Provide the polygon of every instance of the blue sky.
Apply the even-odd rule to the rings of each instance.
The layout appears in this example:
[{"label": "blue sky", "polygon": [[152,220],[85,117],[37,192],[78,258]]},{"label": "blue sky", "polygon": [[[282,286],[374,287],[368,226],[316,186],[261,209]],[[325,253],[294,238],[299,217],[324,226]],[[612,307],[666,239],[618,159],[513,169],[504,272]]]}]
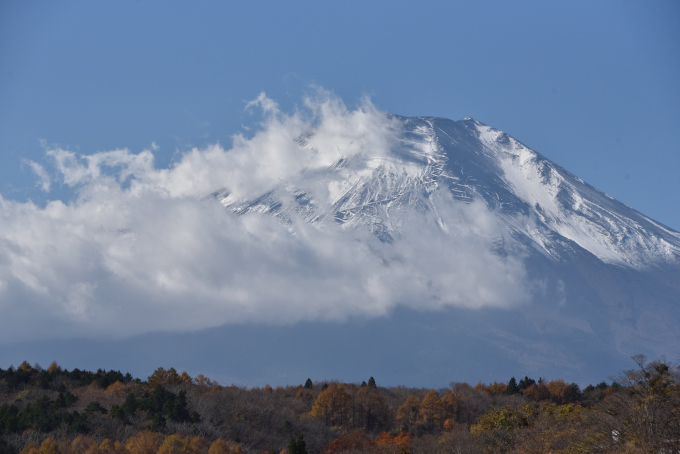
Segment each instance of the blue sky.
[{"label": "blue sky", "polygon": [[142,1],[92,2],[7,2],[0,5],[0,193],[5,199],[44,201],[70,195],[56,186],[46,195],[25,160],[45,161],[41,140],[84,154],[124,147],[136,153],[156,142],[156,166],[167,166],[179,152],[217,142],[229,147],[231,136],[258,119],[244,105],[263,91],[288,111],[301,103],[302,95],[312,86],[320,86],[337,94],[351,107],[368,94],[379,109],[408,116],[423,115],[458,119],[469,116],[505,131],[608,194],[676,230],[680,229],[678,204],[680,156],[677,138],[680,122],[680,4],[674,1],[522,2],[296,2],[164,2]]},{"label": "blue sky", "polygon": [[[361,324],[341,324],[358,314],[386,331],[405,324],[412,316],[380,317],[403,309],[400,300],[426,304],[410,278],[422,271],[426,278],[440,269],[469,272],[466,279],[439,278],[464,300],[463,310],[512,307],[527,299],[526,271],[514,257],[499,260],[483,240],[463,236],[451,245],[458,250],[432,265],[429,259],[442,255],[427,226],[408,226],[419,234],[399,252],[414,259],[385,280],[375,254],[366,253],[366,242],[298,225],[299,242],[272,219],[228,216],[221,205],[196,202],[228,181],[247,199],[261,194],[263,185],[299,171],[310,160],[321,166],[324,155],[301,156],[289,145],[305,131],[304,98],[310,94],[322,98],[312,108],[329,110],[314,135],[322,150],[352,149],[356,136],[377,150],[383,143],[387,112],[407,116],[471,117],[506,132],[612,197],[679,231],[680,157],[680,2],[580,1],[304,2],[122,1],[2,2],[0,10],[0,368],[34,354],[49,363],[60,351],[73,361],[66,367],[112,367],[96,361],[105,356],[123,368],[137,336],[152,336],[155,347],[135,357],[139,376],[149,372],[149,357],[171,357],[184,336],[199,346],[221,337],[225,349],[246,335],[259,340],[256,326],[276,326],[261,347],[287,339],[299,322],[322,334],[329,319],[338,340],[346,330],[362,331]],[[441,215],[467,222],[491,239],[493,222],[485,208],[473,205]],[[294,375],[293,381],[310,372],[306,363]],[[184,363],[194,361],[193,349],[185,348]],[[209,360],[202,357],[192,373],[199,373]],[[486,289],[486,301],[468,292]],[[75,337],[95,340],[87,349]],[[271,115],[273,101],[279,104],[280,115]],[[110,353],[125,342],[125,353]]]}]

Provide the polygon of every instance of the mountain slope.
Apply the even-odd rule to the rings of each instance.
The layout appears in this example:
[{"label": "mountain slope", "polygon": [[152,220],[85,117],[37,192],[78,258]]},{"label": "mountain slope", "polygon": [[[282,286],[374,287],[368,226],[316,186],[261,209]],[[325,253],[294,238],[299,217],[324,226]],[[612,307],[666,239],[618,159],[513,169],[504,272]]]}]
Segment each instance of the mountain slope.
[{"label": "mountain slope", "polygon": [[[522,243],[562,260],[566,250],[578,247],[594,255],[606,263],[641,269],[665,263],[680,264],[680,234],[650,219],[599,191],[506,134],[472,119],[454,121],[437,118],[405,118],[393,116],[400,130],[388,156],[374,156],[369,152],[340,160],[328,168],[305,173],[292,181],[284,182],[255,200],[237,203],[220,193],[214,194],[239,215],[254,211],[276,214],[286,219],[292,209],[313,224],[333,221],[344,228],[365,225],[386,242],[399,230],[398,221],[405,210],[436,215],[436,203],[433,194],[446,189],[455,200],[467,202],[480,198],[506,224],[508,234]],[[308,147],[307,140],[300,138],[301,147]]]},{"label": "mountain slope", "polygon": [[[226,192],[213,194],[227,207],[238,214],[267,213],[294,227],[296,217],[327,231],[367,229],[386,246],[419,234],[408,227],[419,220],[437,226],[446,238],[477,236],[479,225],[469,225],[469,218],[441,215],[453,206],[468,206],[482,202],[497,224],[491,229],[493,253],[500,257],[519,257],[528,274],[531,296],[511,308],[483,310],[473,314],[454,308],[424,324],[441,335],[435,343],[447,343],[452,335],[460,342],[486,345],[498,362],[502,356],[530,369],[562,371],[563,375],[581,377],[612,361],[626,368],[625,357],[639,353],[676,358],[680,341],[680,234],[650,219],[601,192],[508,135],[472,119],[454,121],[438,118],[409,118],[392,116],[394,137],[387,153],[378,154],[368,149],[321,169],[311,169],[269,188],[261,197],[246,201],[233,201]],[[438,251],[455,255],[457,242],[431,238]],[[299,147],[314,148],[313,133],[298,139]],[[460,320],[476,328],[462,334]]]}]

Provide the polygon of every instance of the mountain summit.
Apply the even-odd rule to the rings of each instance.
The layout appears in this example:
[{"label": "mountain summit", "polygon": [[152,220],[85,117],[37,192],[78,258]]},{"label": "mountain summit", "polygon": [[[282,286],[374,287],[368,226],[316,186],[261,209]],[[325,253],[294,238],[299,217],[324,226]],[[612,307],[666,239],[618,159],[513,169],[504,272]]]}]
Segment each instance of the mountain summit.
[{"label": "mountain summit", "polygon": [[[215,193],[225,206],[240,214],[254,212],[271,213],[286,220],[293,210],[312,223],[348,228],[365,225],[382,240],[389,242],[399,231],[399,222],[408,212],[430,217],[446,229],[437,215],[439,203],[448,203],[435,195],[441,192],[460,202],[483,201],[505,226],[505,232],[499,241],[507,247],[535,250],[560,262],[575,254],[590,253],[604,263],[643,270],[654,266],[680,263],[680,234],[652,220],[608,196],[508,135],[471,118],[458,121],[431,117],[405,117],[391,116],[400,132],[387,155],[373,156],[369,150],[349,158],[343,157],[326,168],[302,174],[271,189],[258,198],[237,203],[229,198],[228,193]],[[299,146],[310,147],[308,137],[299,137]],[[327,184],[323,195],[313,189]]]}]

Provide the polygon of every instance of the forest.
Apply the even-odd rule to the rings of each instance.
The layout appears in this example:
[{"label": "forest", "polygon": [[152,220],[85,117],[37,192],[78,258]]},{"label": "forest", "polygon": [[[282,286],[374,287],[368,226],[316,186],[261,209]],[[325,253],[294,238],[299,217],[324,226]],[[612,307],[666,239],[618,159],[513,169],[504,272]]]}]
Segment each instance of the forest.
[{"label": "forest", "polygon": [[202,375],[192,377],[186,373],[160,367],[144,380],[113,370],[84,371],[63,369],[55,361],[47,369],[24,362],[15,368],[0,369],[0,454],[128,453],[132,454],[201,453],[351,454],[364,453],[402,454],[531,453],[680,453],[680,369],[663,360],[649,361],[642,355],[633,357],[635,367],[601,383],[580,389],[577,384],[554,380],[511,377],[507,383],[453,383],[439,390],[381,386],[373,377],[359,383],[310,380],[295,386],[252,388],[221,385]]}]

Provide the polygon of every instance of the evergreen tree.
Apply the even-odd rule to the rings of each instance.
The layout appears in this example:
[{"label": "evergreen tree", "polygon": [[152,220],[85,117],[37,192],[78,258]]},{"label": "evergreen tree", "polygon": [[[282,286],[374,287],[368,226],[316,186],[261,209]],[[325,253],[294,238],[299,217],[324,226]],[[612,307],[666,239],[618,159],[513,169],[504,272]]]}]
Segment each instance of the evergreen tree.
[{"label": "evergreen tree", "polygon": [[520,391],[515,378],[511,376],[511,378],[506,389],[506,394],[511,395],[519,393]]},{"label": "evergreen tree", "polygon": [[303,434],[299,434],[297,438],[291,436],[290,442],[288,446],[288,454],[308,454],[306,447],[306,443],[304,439]]},{"label": "evergreen tree", "polygon": [[535,380],[532,379],[527,376],[525,376],[523,380],[522,378],[519,383],[518,388],[519,392],[521,392],[525,389],[530,387],[531,385],[536,384]]},{"label": "evergreen tree", "polygon": [[308,389],[312,389],[313,387],[313,383],[309,377],[305,382],[304,387]]},{"label": "evergreen tree", "polygon": [[153,418],[151,426],[151,430],[154,431],[160,431],[166,427],[166,420],[164,416],[160,413],[156,413]]},{"label": "evergreen tree", "polygon": [[368,381],[368,385],[369,387],[374,388],[376,387],[376,383],[374,377],[371,376]]}]

